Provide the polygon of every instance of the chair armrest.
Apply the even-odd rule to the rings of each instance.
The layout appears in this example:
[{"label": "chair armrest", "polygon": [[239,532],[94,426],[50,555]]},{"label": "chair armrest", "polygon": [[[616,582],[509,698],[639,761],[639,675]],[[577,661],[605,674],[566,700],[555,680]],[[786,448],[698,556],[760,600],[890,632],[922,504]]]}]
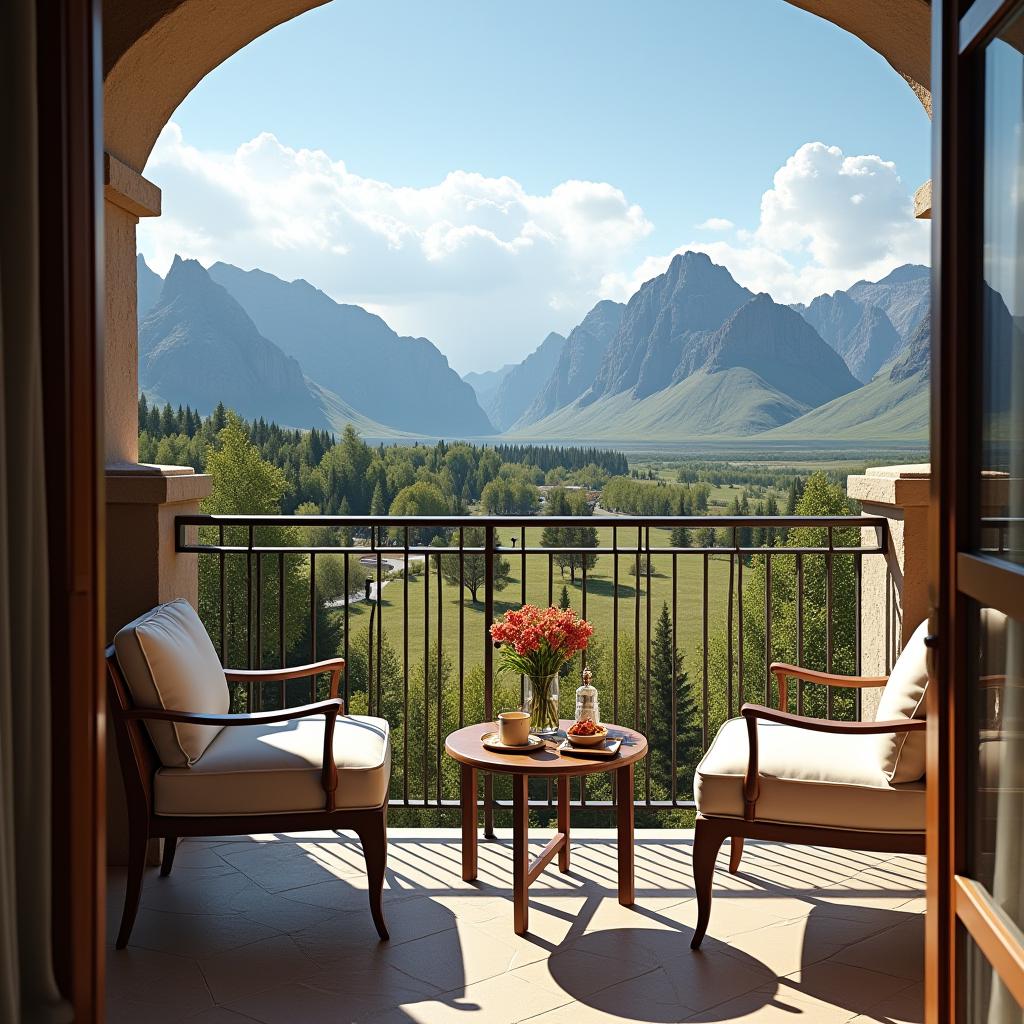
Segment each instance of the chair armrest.
[{"label": "chair armrest", "polygon": [[340,713],[343,703],[339,697],[314,703],[273,711],[232,714],[209,714],[163,709],[129,708],[122,714],[125,719],[159,721],[193,725],[237,726],[269,724],[322,714],[333,717]]},{"label": "chair armrest", "polygon": [[771,663],[770,672],[775,676],[779,692],[780,709],[785,710],[787,705],[788,689],[787,678],[793,678],[804,681],[838,687],[858,688],[871,687],[884,687],[888,681],[888,677],[849,676],[807,669],[787,663]]},{"label": "chair armrest", "polygon": [[907,719],[879,722],[840,722],[797,715],[753,704],[743,704],[741,714],[746,721],[748,740],[748,762],[743,788],[746,820],[753,820],[759,792],[759,760],[757,722],[760,720],[797,727],[811,731],[843,735],[878,735],[896,732],[910,732],[923,731],[928,727],[925,719]]},{"label": "chair armrest", "polygon": [[333,658],[305,665],[273,669],[223,669],[227,682],[255,682],[280,681],[295,678],[302,678],[327,672],[331,674],[329,698],[336,698],[338,694],[339,679],[345,665],[344,658]]},{"label": "chair armrest", "polygon": [[131,708],[123,712],[123,717],[129,719],[174,722],[183,724],[225,726],[240,726],[275,723],[325,714],[324,742],[322,760],[321,784],[326,796],[326,809],[332,812],[335,808],[335,797],[338,779],[337,770],[333,752],[333,739],[337,718],[343,707],[343,701],[338,697],[319,702],[275,711],[225,715],[205,714],[159,709]]}]

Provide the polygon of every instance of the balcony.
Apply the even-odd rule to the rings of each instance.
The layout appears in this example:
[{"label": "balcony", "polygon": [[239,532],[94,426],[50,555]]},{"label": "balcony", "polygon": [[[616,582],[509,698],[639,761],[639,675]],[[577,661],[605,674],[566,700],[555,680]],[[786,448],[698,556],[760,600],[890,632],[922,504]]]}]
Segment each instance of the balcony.
[{"label": "balcony", "polygon": [[[604,830],[578,831],[574,837],[572,874],[546,873],[531,890],[531,932],[520,939],[512,931],[510,843],[501,829],[493,842],[482,843],[480,881],[461,881],[458,832],[448,829],[394,829],[391,834],[385,903],[392,935],[390,943],[379,944],[366,908],[365,879],[357,841],[333,834],[258,836],[217,842],[183,841],[170,878],[148,877],[131,946],[108,956],[109,1021],[123,1022],[188,1020],[280,1024],[332,1022],[539,1022],[704,1021],[918,1024],[922,1017],[923,859],[766,844],[749,844],[740,877],[719,871],[711,926],[701,952],[688,949],[695,913],[690,862],[692,833],[686,830],[640,830],[636,842],[637,903],[630,909],[617,905],[614,838]],[[124,884],[117,872],[110,878],[108,919],[116,924]]]},{"label": "balcony", "polygon": [[[265,835],[182,842],[170,878],[148,877],[131,947],[108,957],[109,1019],[309,1021],[695,1021],[771,1020],[919,1022],[922,1018],[923,859],[751,842],[738,876],[719,870],[709,935],[699,953],[688,949],[696,914],[692,875],[693,769],[721,723],[746,701],[777,702],[768,664],[779,659],[856,675],[866,649],[893,651],[888,615],[878,616],[879,594],[864,594],[864,578],[888,580],[889,521],[878,516],[790,518],[367,518],[181,515],[176,519],[176,551],[198,560],[201,613],[225,665],[258,669],[341,654],[348,664],[341,689],[348,708],[389,718],[394,746],[386,907],[392,939],[380,945],[366,909],[366,881],[358,840],[343,834]],[[573,786],[572,871],[544,873],[530,891],[530,932],[519,938],[512,929],[508,778],[484,777],[479,880],[461,880],[457,767],[442,754],[445,734],[518,702],[521,680],[499,675],[486,627],[500,611],[523,602],[558,603],[563,585],[574,609],[594,621],[599,641],[589,654],[606,719],[662,738],[636,770],[636,906],[617,904],[614,808],[622,797],[602,774]],[[232,711],[272,709],[322,696],[324,680],[235,686]],[[805,684],[790,693],[790,710],[831,718],[860,717],[860,693]],[[530,791],[531,844],[541,846],[556,814],[551,786],[534,779]],[[111,928],[118,917],[124,877],[115,868],[109,891]],[[657,653],[667,643],[681,654],[666,673]],[[598,527],[595,544],[568,533],[583,523]],[[884,622],[886,636],[864,636],[864,622]],[[582,664],[565,673],[570,692]]]}]

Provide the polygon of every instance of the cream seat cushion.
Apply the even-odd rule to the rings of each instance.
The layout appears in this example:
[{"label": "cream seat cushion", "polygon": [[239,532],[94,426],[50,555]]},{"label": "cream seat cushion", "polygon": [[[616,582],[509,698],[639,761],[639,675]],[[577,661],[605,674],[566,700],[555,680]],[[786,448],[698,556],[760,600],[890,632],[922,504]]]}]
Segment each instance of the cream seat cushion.
[{"label": "cream seat cushion", "polygon": [[[925,831],[925,789],[923,781],[893,786],[879,766],[874,736],[842,736],[765,722],[758,722],[760,793],[756,807],[756,820],[855,830],[906,832]],[[705,815],[744,818],[743,779],[748,763],[747,723],[741,718],[725,722],[696,770],[694,789],[698,810]]]},{"label": "cream seat cushion", "polygon": [[[325,719],[322,715],[273,724],[224,727],[200,759],[190,767],[158,769],[154,785],[155,812],[160,815],[248,815],[320,811],[326,806],[321,780]],[[337,808],[362,809],[379,807],[387,797],[391,762],[389,727],[385,719],[361,716],[338,716],[334,737],[334,755],[339,775],[336,802]]]},{"label": "cream seat cushion", "polygon": [[[927,620],[920,624],[906,644],[891,672],[879,702],[875,717],[875,721],[889,721],[925,718],[925,702],[928,683],[926,637],[928,625]],[[896,784],[916,781],[924,777],[926,766],[926,735],[922,732],[885,734],[874,737],[880,767],[890,781]]]},{"label": "cream seat cushion", "polygon": [[[133,702],[137,707],[209,714],[225,714],[229,712],[230,697],[225,675],[213,644],[195,609],[183,598],[159,606],[125,626],[115,636],[114,643],[118,660]],[[195,763],[222,730],[217,726],[157,722],[145,722],[162,765],[183,767]]]}]

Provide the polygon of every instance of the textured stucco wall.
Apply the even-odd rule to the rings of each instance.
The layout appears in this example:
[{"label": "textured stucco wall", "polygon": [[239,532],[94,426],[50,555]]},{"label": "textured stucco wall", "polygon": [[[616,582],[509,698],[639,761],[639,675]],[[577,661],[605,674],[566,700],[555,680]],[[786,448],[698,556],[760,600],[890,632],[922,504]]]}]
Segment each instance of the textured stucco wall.
[{"label": "textured stucco wall", "polygon": [[[930,466],[923,464],[872,468],[864,474],[848,477],[848,495],[861,502],[864,514],[884,517],[888,520],[889,546],[886,558],[872,556],[863,558],[861,623],[862,635],[862,670],[865,675],[886,675],[907,639],[928,614],[929,498]],[[862,716],[873,720],[881,694],[880,690],[864,690],[862,697]],[[875,546],[877,530],[865,527],[862,531],[862,546]]]}]

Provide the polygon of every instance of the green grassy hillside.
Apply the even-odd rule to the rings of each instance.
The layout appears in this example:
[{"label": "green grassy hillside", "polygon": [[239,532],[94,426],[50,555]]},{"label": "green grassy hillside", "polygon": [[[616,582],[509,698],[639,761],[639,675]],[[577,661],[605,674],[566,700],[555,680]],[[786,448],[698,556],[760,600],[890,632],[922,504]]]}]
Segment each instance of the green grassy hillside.
[{"label": "green grassy hillside", "polygon": [[929,425],[929,395],[927,383],[917,374],[902,381],[893,381],[885,370],[863,387],[809,412],[797,419],[762,435],[765,440],[916,440],[927,441]]},{"label": "green grassy hillside", "polygon": [[513,435],[525,438],[554,438],[570,440],[607,439],[682,440],[699,437],[736,437],[760,433],[800,416],[807,408],[765,383],[763,379],[748,369],[734,367],[713,373],[699,372],[674,385],[638,402],[627,392],[602,399],[584,408],[568,406]]}]

